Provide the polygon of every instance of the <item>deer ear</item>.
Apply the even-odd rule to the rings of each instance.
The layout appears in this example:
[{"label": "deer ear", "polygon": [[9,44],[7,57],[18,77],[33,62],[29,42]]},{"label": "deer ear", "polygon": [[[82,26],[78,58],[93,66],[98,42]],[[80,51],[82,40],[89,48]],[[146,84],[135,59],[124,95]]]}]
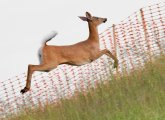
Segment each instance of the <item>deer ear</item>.
[{"label": "deer ear", "polygon": [[84,21],[87,21],[88,20],[87,17],[85,17],[79,16],[80,19]]},{"label": "deer ear", "polygon": [[89,12],[86,12],[86,17],[91,20],[92,16]]}]

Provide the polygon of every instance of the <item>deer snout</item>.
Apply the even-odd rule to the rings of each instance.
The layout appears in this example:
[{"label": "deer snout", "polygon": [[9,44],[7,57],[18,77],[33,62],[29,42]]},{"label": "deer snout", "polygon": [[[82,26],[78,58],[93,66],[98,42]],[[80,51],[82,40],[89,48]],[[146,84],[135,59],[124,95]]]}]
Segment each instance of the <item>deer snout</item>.
[{"label": "deer snout", "polygon": [[103,22],[105,23],[107,20],[107,18],[104,18]]}]

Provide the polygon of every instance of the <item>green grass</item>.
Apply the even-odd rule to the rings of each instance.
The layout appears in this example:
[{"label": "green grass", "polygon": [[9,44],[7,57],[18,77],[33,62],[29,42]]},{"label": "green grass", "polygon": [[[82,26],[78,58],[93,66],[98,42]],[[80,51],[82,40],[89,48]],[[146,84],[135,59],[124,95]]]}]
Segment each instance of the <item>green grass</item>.
[{"label": "green grass", "polygon": [[101,84],[95,89],[91,89],[85,95],[80,93],[76,96],[69,100],[63,100],[57,105],[52,104],[45,107],[44,110],[37,109],[35,110],[24,110],[20,115],[10,119],[12,120],[165,120],[165,56],[157,58],[153,63],[147,63],[144,68],[139,69],[132,72],[128,75],[124,75],[119,78],[114,78],[106,84]]}]

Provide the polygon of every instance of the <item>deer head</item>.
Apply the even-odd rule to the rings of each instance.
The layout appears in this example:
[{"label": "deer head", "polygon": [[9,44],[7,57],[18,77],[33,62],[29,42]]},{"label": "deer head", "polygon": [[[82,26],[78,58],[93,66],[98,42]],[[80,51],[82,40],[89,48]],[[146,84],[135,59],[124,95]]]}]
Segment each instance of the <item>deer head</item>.
[{"label": "deer head", "polygon": [[86,12],[86,17],[80,16],[79,17],[81,20],[89,22],[95,25],[96,26],[100,25],[101,24],[106,22],[107,20],[107,18],[96,17],[91,15],[89,12]]}]

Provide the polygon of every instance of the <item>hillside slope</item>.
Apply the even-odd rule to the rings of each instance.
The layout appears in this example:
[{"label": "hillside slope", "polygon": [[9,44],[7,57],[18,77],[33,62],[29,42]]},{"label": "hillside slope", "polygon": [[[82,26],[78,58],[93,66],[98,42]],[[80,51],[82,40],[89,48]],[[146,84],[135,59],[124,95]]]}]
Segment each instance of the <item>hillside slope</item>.
[{"label": "hillside slope", "polygon": [[157,58],[151,63],[146,63],[145,67],[134,71],[127,75],[126,74],[119,78],[114,78],[105,85],[103,84],[99,85],[96,89],[90,89],[88,93],[84,94],[78,93],[76,96],[69,100],[61,100],[60,104],[53,105],[55,104],[47,105],[44,109],[38,108],[35,110],[26,110],[22,111],[21,115],[17,116],[14,118],[10,118],[10,120],[164,120],[165,118],[165,60],[165,56],[160,56],[162,57]]}]

